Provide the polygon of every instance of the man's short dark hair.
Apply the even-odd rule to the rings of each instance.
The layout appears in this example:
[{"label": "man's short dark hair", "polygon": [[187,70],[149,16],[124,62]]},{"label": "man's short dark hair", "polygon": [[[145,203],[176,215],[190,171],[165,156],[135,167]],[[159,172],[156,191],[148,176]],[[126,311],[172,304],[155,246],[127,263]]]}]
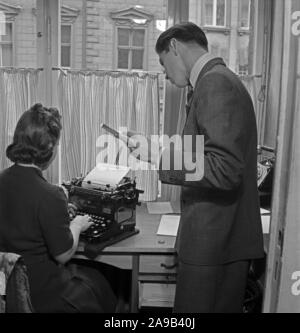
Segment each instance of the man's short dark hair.
[{"label": "man's short dark hair", "polygon": [[196,43],[207,51],[208,51],[208,42],[205,34],[201,28],[195,24],[190,22],[183,23],[177,24],[168,29],[160,35],[157,41],[155,49],[158,54],[162,53],[163,51],[168,52],[171,39],[174,38],[182,42],[192,42]]},{"label": "man's short dark hair", "polygon": [[62,126],[60,120],[61,116],[56,108],[47,108],[42,106],[44,105],[37,103],[28,110],[23,113],[18,122],[14,134],[13,143],[8,146],[6,150],[6,155],[11,161],[16,163],[33,164],[41,166],[50,161],[53,153],[53,149],[59,139]]}]

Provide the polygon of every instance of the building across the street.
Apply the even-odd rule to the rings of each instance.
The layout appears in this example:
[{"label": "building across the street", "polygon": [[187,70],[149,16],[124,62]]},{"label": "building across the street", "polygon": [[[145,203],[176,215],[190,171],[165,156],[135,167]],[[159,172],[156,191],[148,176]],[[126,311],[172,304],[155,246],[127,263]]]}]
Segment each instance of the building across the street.
[{"label": "building across the street", "polygon": [[[164,0],[141,0],[137,1],[127,0],[62,0],[61,5],[61,67],[96,70],[124,70],[161,71],[155,52],[155,43],[159,35],[166,27],[168,1]],[[189,20],[198,24],[204,28],[211,46],[210,53],[223,57],[231,69],[242,75],[249,73],[248,54],[250,35],[250,13],[252,9],[250,0],[189,0]],[[4,13],[6,33],[0,41],[0,66],[24,67],[37,68],[37,37],[38,33],[36,25],[36,0],[7,0],[0,2],[0,12]]]}]

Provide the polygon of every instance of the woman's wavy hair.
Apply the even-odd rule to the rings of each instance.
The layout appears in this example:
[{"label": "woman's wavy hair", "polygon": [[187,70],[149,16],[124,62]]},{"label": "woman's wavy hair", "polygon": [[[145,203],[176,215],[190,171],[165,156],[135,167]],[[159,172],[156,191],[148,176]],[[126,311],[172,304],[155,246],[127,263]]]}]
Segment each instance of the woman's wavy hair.
[{"label": "woman's wavy hair", "polygon": [[13,137],[13,143],[8,146],[6,150],[6,155],[11,161],[16,163],[33,164],[38,166],[42,166],[49,162],[53,154],[53,150],[60,137],[61,127],[61,116],[56,108],[47,108],[38,103],[34,105],[28,110],[23,113],[18,122]]}]

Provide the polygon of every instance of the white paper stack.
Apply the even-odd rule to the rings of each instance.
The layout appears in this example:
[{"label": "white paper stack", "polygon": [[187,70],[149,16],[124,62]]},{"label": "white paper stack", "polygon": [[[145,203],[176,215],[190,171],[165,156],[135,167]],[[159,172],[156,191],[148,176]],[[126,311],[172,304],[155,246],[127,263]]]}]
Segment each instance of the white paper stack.
[{"label": "white paper stack", "polygon": [[261,218],[263,233],[265,234],[269,234],[270,227],[271,213],[270,211],[262,208],[260,210]]},{"label": "white paper stack", "polygon": [[157,235],[176,236],[177,234],[180,218],[180,216],[178,215],[162,215],[161,219],[157,233]]},{"label": "white paper stack", "polygon": [[165,214],[174,213],[170,202],[148,202],[147,205],[148,213],[151,214]]}]

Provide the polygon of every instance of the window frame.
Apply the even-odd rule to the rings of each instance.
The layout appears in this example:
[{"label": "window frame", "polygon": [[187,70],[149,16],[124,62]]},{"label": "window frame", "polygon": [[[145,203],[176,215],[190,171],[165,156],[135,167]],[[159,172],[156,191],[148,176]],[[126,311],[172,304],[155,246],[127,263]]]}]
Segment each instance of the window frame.
[{"label": "window frame", "polygon": [[65,46],[69,46],[70,48],[70,67],[60,65],[65,69],[69,69],[73,67],[73,55],[74,51],[73,46],[74,48],[73,37],[73,29],[74,31],[73,23],[69,22],[61,22],[61,27],[64,26],[70,26],[71,33],[70,34],[70,45],[64,45],[68,43],[63,43],[61,40],[60,51],[61,53],[60,58],[61,56],[60,62],[62,59],[62,47]]},{"label": "window frame", "polygon": [[[61,21],[60,26],[71,26],[70,47],[70,67],[63,67],[61,68],[69,69],[73,67],[74,67],[75,63],[76,56],[76,52],[75,41],[76,43],[75,35],[76,21],[80,13],[80,9],[75,8],[67,6],[63,4],[62,4],[60,8],[60,17]],[[62,43],[60,40],[60,53],[61,53],[62,47]],[[61,54],[60,55],[60,64],[61,62]]]},{"label": "window frame", "polygon": [[[115,68],[120,71],[145,71],[147,70],[146,59],[147,50],[146,49],[147,31],[147,27],[143,26],[140,27],[138,26],[117,25],[116,27],[115,58]],[[133,69],[132,66],[132,54],[133,56],[132,50],[143,50],[143,60],[142,69]],[[120,68],[118,67],[119,57],[119,49],[129,50],[128,68]],[[135,46],[132,45],[133,37],[133,31],[136,30],[143,30],[144,32],[144,36],[143,47]],[[119,40],[118,29],[125,29],[130,31],[129,34],[129,43],[128,47],[126,46],[120,46],[119,44]]]},{"label": "window frame", "polygon": [[[132,7],[115,11],[110,13],[111,18],[114,23],[114,41],[112,46],[113,48],[113,69],[121,71],[134,71],[139,72],[148,70],[148,58],[149,30],[149,24],[154,20],[154,16],[144,10],[140,9],[136,7]],[[145,30],[144,39],[143,70],[129,69],[118,69],[118,28],[143,29]]]},{"label": "window frame", "polygon": [[251,24],[251,13],[252,7],[251,0],[247,0],[249,1],[248,8],[248,26],[244,27],[243,27],[241,23],[242,19],[242,4],[239,0],[239,30],[246,31],[246,32],[250,30]]},{"label": "window frame", "polygon": [[229,4],[228,0],[224,0],[225,2],[224,22],[224,25],[218,25],[217,22],[217,2],[220,0],[213,0],[213,20],[212,24],[207,24],[206,21],[206,1],[203,1],[203,18],[204,26],[210,28],[226,28],[228,25],[228,6]]},{"label": "window frame", "polygon": [[[15,21],[16,19],[22,9],[22,6],[16,5],[11,5],[5,2],[0,2],[0,9],[4,14],[6,23],[8,23],[12,24],[12,65],[10,66],[14,67],[17,65],[16,48],[16,44],[17,38],[16,40]],[[2,55],[1,57],[1,67],[2,65]],[[1,44],[7,44],[5,42]]]},{"label": "window frame", "polygon": [[12,63],[9,67],[14,67],[15,65],[15,36],[14,31],[15,33],[14,21],[7,20],[5,23],[11,25],[11,42],[6,41],[2,41],[2,36],[0,36],[0,54],[1,52],[0,59],[0,67],[6,67],[8,66],[3,66],[2,49],[2,45],[11,45],[11,49]]}]

